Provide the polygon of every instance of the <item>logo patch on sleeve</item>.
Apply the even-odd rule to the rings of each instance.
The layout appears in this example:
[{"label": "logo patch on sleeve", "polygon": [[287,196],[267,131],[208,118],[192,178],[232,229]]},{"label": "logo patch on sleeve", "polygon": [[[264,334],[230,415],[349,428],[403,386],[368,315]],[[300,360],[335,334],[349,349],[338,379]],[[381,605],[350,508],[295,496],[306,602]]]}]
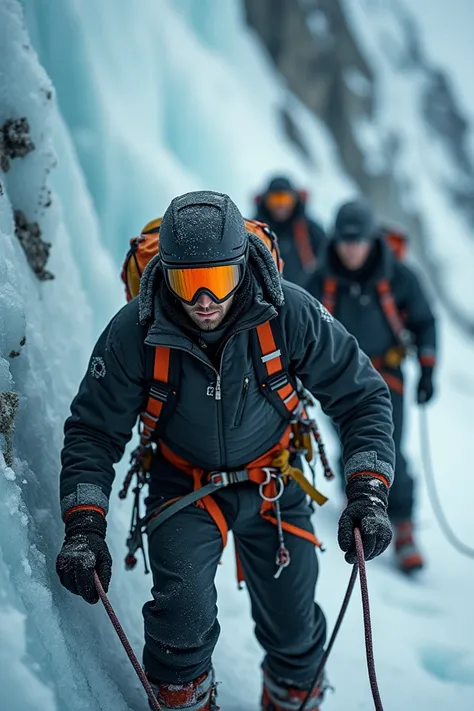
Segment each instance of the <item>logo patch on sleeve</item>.
[{"label": "logo patch on sleeve", "polygon": [[105,362],[103,358],[98,356],[94,356],[91,361],[90,370],[90,375],[97,379],[104,377],[106,374],[106,367]]},{"label": "logo patch on sleeve", "polygon": [[329,323],[331,323],[334,321],[334,317],[332,316],[328,310],[322,303],[318,301],[317,303],[319,312],[320,312],[321,318],[325,321]]}]

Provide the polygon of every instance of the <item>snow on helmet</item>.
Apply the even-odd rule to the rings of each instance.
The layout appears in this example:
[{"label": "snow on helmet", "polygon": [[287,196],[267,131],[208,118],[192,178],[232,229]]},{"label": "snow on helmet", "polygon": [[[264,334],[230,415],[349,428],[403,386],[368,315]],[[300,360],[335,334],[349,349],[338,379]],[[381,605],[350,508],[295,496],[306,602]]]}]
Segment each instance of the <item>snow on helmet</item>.
[{"label": "snow on helmet", "polygon": [[160,253],[163,273],[168,287],[182,302],[189,304],[194,304],[202,292],[207,293],[215,302],[220,303],[228,299],[238,289],[244,278],[248,253],[248,235],[242,215],[236,206],[227,195],[208,191],[198,191],[175,198],[165,213],[160,229]]},{"label": "snow on helmet", "polygon": [[248,236],[242,215],[230,197],[224,194],[210,191],[196,191],[174,198],[164,214],[160,229],[160,253],[163,265],[213,265],[246,261],[248,249]]}]

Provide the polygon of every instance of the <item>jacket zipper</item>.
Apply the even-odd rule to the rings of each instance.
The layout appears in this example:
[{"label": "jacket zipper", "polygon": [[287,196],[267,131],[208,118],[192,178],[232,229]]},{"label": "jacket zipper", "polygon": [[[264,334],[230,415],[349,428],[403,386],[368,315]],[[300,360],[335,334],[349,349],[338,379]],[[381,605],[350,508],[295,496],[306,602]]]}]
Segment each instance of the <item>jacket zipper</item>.
[{"label": "jacket zipper", "polygon": [[262,321],[254,326],[241,328],[232,333],[224,344],[222,348],[219,366],[219,370],[215,368],[212,364],[187,348],[178,346],[171,346],[171,348],[185,352],[194,357],[211,369],[216,375],[216,381],[214,393],[214,398],[217,403],[217,421],[218,429],[219,457],[220,461],[225,461],[225,457],[221,456],[225,453],[225,444],[223,434],[223,420],[221,402],[222,397],[221,382],[222,382],[221,375],[224,354],[228,344],[234,337],[247,330],[250,331],[266,321]]},{"label": "jacket zipper", "polygon": [[242,424],[243,413],[249,389],[249,384],[250,380],[248,376],[245,376],[243,383],[242,392],[237,411],[234,424],[237,428]]},{"label": "jacket zipper", "polygon": [[217,376],[215,388],[215,400],[221,400],[221,378],[220,374],[216,371],[217,372]]},{"label": "jacket zipper", "polygon": [[[218,401],[217,405],[218,413],[218,433],[220,456],[220,461],[226,461],[225,443],[223,433],[223,421],[222,408],[220,404],[221,400],[221,375],[224,355],[228,344],[235,336],[244,331],[251,329],[241,328],[243,329],[236,330],[225,342],[222,348],[219,366],[218,377],[216,384],[215,396]],[[221,457],[223,453],[225,457]]]}]

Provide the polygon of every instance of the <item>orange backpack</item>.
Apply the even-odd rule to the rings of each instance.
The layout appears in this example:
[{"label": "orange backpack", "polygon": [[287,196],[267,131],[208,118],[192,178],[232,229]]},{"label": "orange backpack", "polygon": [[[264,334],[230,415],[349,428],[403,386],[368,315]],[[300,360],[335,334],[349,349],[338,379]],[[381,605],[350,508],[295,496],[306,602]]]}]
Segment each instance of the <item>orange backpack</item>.
[{"label": "orange backpack", "polygon": [[408,238],[402,231],[395,228],[382,227],[382,232],[385,240],[395,255],[399,260],[403,260],[406,255],[408,247]]},{"label": "orange backpack", "polygon": [[[130,239],[130,248],[125,258],[122,269],[121,276],[125,286],[127,302],[138,295],[141,277],[145,268],[149,262],[159,251],[159,232],[162,219],[161,217],[150,222],[144,227],[139,236]],[[280,274],[283,270],[283,261],[280,255],[277,238],[274,232],[264,223],[254,220],[244,220],[247,231],[259,237],[270,251]]]}]

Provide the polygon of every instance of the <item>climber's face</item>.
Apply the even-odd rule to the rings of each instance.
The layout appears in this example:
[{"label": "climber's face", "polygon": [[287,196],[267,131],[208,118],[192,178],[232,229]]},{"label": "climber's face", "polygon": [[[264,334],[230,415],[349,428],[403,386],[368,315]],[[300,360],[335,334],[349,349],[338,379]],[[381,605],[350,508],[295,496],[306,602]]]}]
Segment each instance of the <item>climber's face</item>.
[{"label": "climber's face", "polygon": [[336,246],[336,252],[343,266],[350,270],[358,270],[365,264],[371,250],[372,242],[370,241],[341,241]]}]

